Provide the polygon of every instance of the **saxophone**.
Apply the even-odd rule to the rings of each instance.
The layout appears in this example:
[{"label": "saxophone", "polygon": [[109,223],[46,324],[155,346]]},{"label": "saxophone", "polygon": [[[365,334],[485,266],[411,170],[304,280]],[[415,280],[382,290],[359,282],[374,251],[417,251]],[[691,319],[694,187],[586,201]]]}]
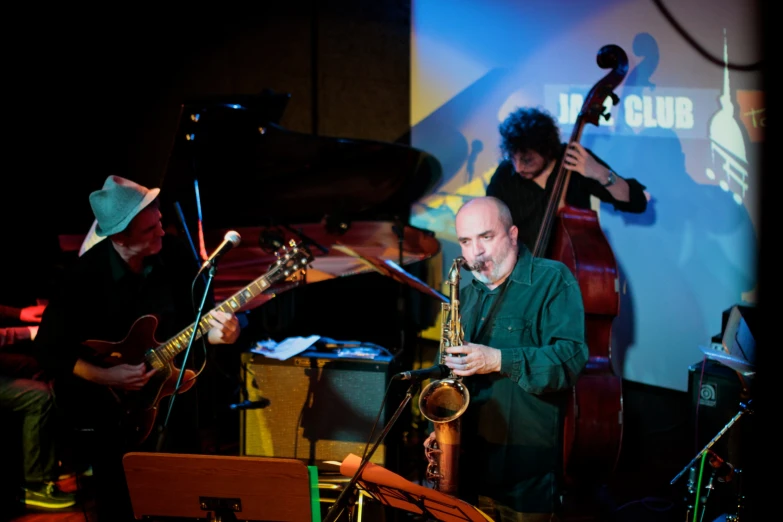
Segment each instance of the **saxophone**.
[{"label": "saxophone", "polygon": [[[453,370],[447,378],[430,382],[422,391],[419,398],[419,408],[423,416],[434,424],[435,444],[425,447],[425,452],[428,462],[426,477],[438,491],[451,495],[457,495],[459,474],[458,465],[460,450],[460,418],[470,403],[470,394],[460,377],[454,375]],[[461,256],[454,259],[445,284],[450,285],[449,294],[449,302],[441,304],[441,339],[438,354],[439,363],[444,365],[447,347],[463,345],[463,331],[459,309],[460,268],[467,265],[465,259]]]}]

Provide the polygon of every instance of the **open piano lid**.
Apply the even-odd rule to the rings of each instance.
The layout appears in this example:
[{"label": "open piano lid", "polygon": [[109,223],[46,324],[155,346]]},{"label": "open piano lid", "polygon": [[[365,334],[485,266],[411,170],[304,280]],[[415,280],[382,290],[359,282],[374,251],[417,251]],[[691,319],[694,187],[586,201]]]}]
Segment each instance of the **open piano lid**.
[{"label": "open piano lid", "polygon": [[167,169],[162,182],[163,194],[180,202],[186,215],[195,210],[193,180],[197,178],[205,226],[218,227],[256,226],[275,223],[319,222],[326,216],[351,220],[401,220],[407,223],[412,203],[428,193],[441,179],[440,163],[430,154],[404,145],[366,140],[356,140],[318,136],[286,130],[278,124],[290,95],[265,92],[255,96],[212,97],[188,102],[182,105],[179,123]]},{"label": "open piano lid", "polygon": [[[332,246],[344,244],[365,255],[407,264],[429,258],[440,251],[440,244],[431,232],[408,226],[411,204],[428,193],[441,179],[441,165],[431,154],[403,145],[373,141],[323,137],[286,130],[278,124],[290,96],[266,91],[256,96],[211,97],[182,104],[179,124],[160,193],[166,209],[175,201],[180,205],[192,235],[197,229],[198,199],[201,205],[206,249],[215,249],[228,229],[238,230],[242,238],[241,244],[224,255],[213,282],[218,303],[266,272],[275,259],[274,250],[289,239],[303,240],[315,258],[305,280],[309,283],[367,272],[373,269]],[[266,301],[261,297],[245,308],[253,308]],[[271,288],[269,298],[284,288]],[[198,195],[193,181],[198,179]]]}]

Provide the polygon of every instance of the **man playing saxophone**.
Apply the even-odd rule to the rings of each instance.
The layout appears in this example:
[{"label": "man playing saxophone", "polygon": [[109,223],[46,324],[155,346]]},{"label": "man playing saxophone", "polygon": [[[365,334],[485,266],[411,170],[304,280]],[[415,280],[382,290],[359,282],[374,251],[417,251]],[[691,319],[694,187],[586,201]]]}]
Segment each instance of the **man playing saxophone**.
[{"label": "man playing saxophone", "polygon": [[[468,387],[471,399],[468,408],[461,418],[460,498],[475,505],[495,521],[553,521],[561,510],[560,495],[562,468],[563,422],[569,391],[588,360],[582,297],[578,283],[568,268],[560,262],[534,257],[519,239],[508,206],[494,197],[482,197],[468,201],[458,210],[455,226],[463,257],[475,277],[461,289],[461,321],[464,328],[464,344],[445,348],[444,362]],[[425,447],[432,442],[433,432],[425,443]]]}]

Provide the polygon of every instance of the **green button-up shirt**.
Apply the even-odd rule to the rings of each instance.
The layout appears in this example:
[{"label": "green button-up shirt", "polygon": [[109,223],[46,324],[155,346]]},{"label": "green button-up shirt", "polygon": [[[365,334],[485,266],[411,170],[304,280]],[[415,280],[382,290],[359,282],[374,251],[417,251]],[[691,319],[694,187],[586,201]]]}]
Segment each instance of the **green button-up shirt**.
[{"label": "green button-up shirt", "polygon": [[[476,494],[485,495],[520,512],[552,512],[558,508],[563,446],[563,420],[568,392],[587,362],[588,350],[585,340],[584,308],[579,285],[570,270],[563,264],[549,259],[535,258],[524,246],[520,246],[520,257],[512,273],[504,284],[510,286],[501,293],[502,286],[491,291],[475,279],[460,290],[460,314],[465,333],[465,340],[499,349],[502,353],[500,372],[463,378],[471,394],[470,406],[462,418],[463,459],[460,466],[461,496],[474,503]],[[494,299],[500,294],[501,299],[482,331],[481,323]]]}]

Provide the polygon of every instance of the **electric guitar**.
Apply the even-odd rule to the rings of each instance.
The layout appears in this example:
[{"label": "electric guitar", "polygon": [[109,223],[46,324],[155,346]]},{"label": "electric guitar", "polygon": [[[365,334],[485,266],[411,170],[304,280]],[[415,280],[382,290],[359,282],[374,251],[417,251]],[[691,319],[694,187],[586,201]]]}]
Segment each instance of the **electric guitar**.
[{"label": "electric guitar", "polygon": [[[92,349],[100,362],[107,366],[125,364],[136,365],[145,361],[148,370],[154,368],[158,370],[141,389],[136,391],[125,391],[111,390],[124,409],[123,422],[128,444],[139,445],[147,439],[154,425],[160,401],[174,393],[181,370],[174,365],[174,358],[187,347],[197,324],[192,324],[164,343],[160,343],[154,338],[159,319],[153,315],[145,315],[136,320],[125,338],[118,342],[90,340],[82,344]],[[313,259],[312,254],[304,247],[291,240],[288,247],[284,245],[275,254],[277,259],[266,273],[227,299],[202,317],[199,322],[194,341],[207,333],[211,329],[210,321],[213,312],[218,311],[233,313],[279,281],[299,281],[306,273],[306,267]],[[185,368],[179,392],[184,393],[194,385],[195,372]]]}]

